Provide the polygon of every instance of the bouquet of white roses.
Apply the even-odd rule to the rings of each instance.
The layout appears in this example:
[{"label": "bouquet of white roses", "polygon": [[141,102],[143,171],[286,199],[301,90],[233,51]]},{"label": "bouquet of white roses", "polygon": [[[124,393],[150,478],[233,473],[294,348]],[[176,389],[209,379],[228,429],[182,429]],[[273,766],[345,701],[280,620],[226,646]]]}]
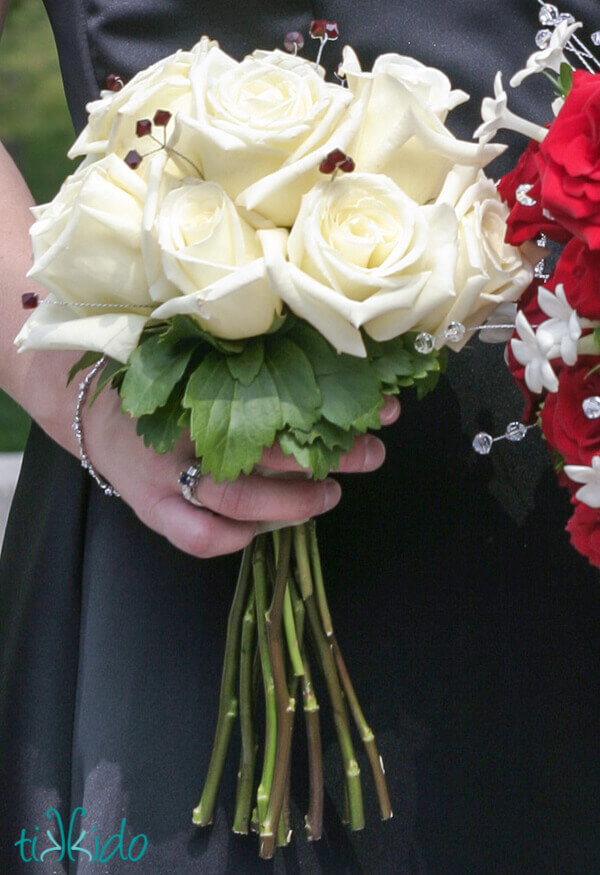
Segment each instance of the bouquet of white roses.
[{"label": "bouquet of white roses", "polygon": [[[415,384],[421,395],[434,386],[444,363],[445,343],[460,349],[470,329],[482,322],[499,303],[516,300],[533,278],[532,264],[520,248],[504,243],[508,211],[482,169],[503,147],[458,141],[445,125],[447,113],[468,96],[453,89],[444,73],[397,54],[379,56],[371,72],[363,72],[353,49],[345,47],[337,85],[326,80],[322,67],[297,55],[303,39],[297,32],[286,37],[287,51],[255,51],[238,64],[205,36],[190,52],[180,51],[136,75],[127,85],[114,74],[99,99],[89,105],[89,122],[69,154],[86,157],[50,204],[35,209],[33,275],[50,292],[42,302],[30,294],[23,303],[34,311],[17,338],[19,348],[78,348],[86,351],[75,370],[100,362],[99,388],[111,383],[146,443],[165,453],[188,428],[199,459],[182,486],[192,492],[197,471],[223,481],[252,471],[264,449],[276,441],[316,477],[324,477],[361,432],[378,427],[384,395]],[[330,621],[313,523],[258,536],[244,556],[230,616],[217,731],[209,772],[193,822],[210,823],[233,724],[239,712],[242,744],[234,829],[246,833],[252,824],[261,835],[261,856],[271,856],[276,842],[288,842],[289,758],[297,692],[302,690],[309,748],[310,806],[306,821],[310,839],[321,835],[323,786],[318,713],[307,647],[309,635],[332,702],[344,768],[348,822],[356,830],[364,823],[360,775],[350,731],[350,715],[357,725],[374,776],[382,817],[392,816],[382,763],[351,683]],[[259,667],[266,716],[260,779],[255,781],[257,685],[253,681],[253,664]],[[335,23],[316,21],[310,33],[323,42],[338,36]]]}]

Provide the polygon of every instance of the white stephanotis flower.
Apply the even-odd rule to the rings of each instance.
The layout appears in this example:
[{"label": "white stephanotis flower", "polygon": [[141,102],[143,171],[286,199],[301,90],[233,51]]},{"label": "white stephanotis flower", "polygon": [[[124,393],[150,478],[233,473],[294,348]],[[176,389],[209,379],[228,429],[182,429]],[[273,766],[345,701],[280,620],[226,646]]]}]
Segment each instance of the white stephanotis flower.
[{"label": "white stephanotis flower", "polygon": [[564,471],[570,479],[578,483],[584,484],[576,493],[576,498],[585,504],[593,508],[600,508],[600,456],[597,455],[592,458],[592,466],[566,465]]},{"label": "white stephanotis flower", "polygon": [[563,283],[557,285],[555,294],[541,286],[538,290],[538,302],[543,312],[550,317],[539,326],[537,333],[539,341],[550,342],[555,349],[556,354],[560,356],[567,365],[573,365],[577,362],[578,348],[578,342],[581,336],[582,328],[578,315],[568,302],[565,293]]},{"label": "white stephanotis flower", "polygon": [[540,394],[544,388],[551,392],[558,392],[558,379],[550,363],[554,339],[536,334],[524,314],[519,311],[515,321],[515,326],[521,340],[513,339],[511,343],[512,351],[519,363],[525,366],[524,378],[529,389],[536,394]]},{"label": "white stephanotis flower", "polygon": [[500,129],[514,130],[528,138],[541,142],[547,134],[547,129],[515,114],[508,109],[508,98],[503,86],[502,73],[497,72],[494,82],[494,98],[487,97],[483,99],[481,109],[482,123],[475,131],[473,136],[479,139],[481,143],[488,143]]},{"label": "white stephanotis flower", "polygon": [[552,33],[547,47],[530,55],[526,62],[526,67],[514,74],[510,81],[511,87],[518,87],[528,77],[533,74],[542,73],[546,70],[551,70],[559,74],[561,65],[568,62],[564,54],[564,49],[577,29],[583,26],[581,22],[570,23],[566,20],[560,22]]}]

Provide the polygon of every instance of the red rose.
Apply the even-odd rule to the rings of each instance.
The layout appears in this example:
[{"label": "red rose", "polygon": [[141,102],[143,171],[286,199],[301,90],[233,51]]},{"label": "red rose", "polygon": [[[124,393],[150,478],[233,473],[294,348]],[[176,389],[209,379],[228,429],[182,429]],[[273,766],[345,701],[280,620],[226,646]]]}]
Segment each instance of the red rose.
[{"label": "red rose", "polygon": [[561,225],[586,242],[591,249],[600,249],[600,76],[580,70],[574,72],[573,86],[544,140],[540,145],[536,160],[541,180],[541,204]]},{"label": "red rose", "polygon": [[579,316],[595,320],[600,319],[600,251],[589,249],[582,241],[574,237],[565,247],[556,265],[554,272],[546,284],[547,288],[554,291],[557,285],[562,283],[569,303],[577,312]]},{"label": "red rose", "polygon": [[600,373],[596,372],[590,375],[590,370],[599,362],[596,356],[586,356],[580,358],[575,366],[563,367],[559,374],[559,392],[547,394],[541,416],[542,429],[548,443],[564,457],[567,464],[591,465],[592,456],[600,454],[600,419],[589,419],[583,411],[582,403],[586,397],[600,395]]},{"label": "red rose", "polygon": [[[565,228],[543,215],[541,200],[541,182],[537,159],[540,143],[532,140],[523,153],[514,169],[502,177],[498,184],[498,191],[511,210],[507,221],[506,241],[516,246],[527,240],[534,239],[542,233],[561,243],[571,238],[571,234]],[[536,203],[531,206],[522,205],[516,198],[516,190],[522,183],[532,186],[527,195]]]},{"label": "red rose", "polygon": [[575,502],[576,508],[566,527],[570,535],[571,543],[576,550],[588,558],[592,565],[600,567],[600,510],[588,506],[580,502]]}]

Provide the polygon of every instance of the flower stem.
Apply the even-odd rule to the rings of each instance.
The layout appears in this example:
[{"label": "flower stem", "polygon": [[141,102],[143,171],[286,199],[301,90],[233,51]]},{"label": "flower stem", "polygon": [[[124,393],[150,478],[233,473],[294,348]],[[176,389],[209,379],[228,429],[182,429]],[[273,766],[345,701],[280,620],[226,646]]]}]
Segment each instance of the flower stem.
[{"label": "flower stem", "polygon": [[253,785],[257,747],[253,721],[253,691],[252,687],[253,675],[254,640],[256,624],[254,594],[251,590],[243,620],[241,639],[239,695],[241,738],[241,749],[233,827],[235,833],[244,834],[248,833],[251,814]]},{"label": "flower stem", "polygon": [[357,697],[333,629],[324,583],[314,520],[308,522],[311,564],[315,594],[324,630],[336,664],[338,674],[353,718],[368,758],[376,789],[381,816],[383,820],[389,819],[393,816],[382,759],[378,751],[374,734],[367,722]]},{"label": "flower stem", "polygon": [[277,711],[272,668],[270,659],[266,625],[267,595],[265,552],[265,536],[259,536],[255,550],[253,563],[254,577],[254,587],[258,640],[265,699],[265,738],[262,775],[257,792],[257,822],[261,830],[266,814],[275,763],[277,736]]},{"label": "flower stem", "polygon": [[306,526],[303,523],[294,527],[293,532],[295,557],[296,563],[296,578],[299,585],[303,600],[305,600],[313,593],[313,587],[309,556],[308,552]]},{"label": "flower stem", "polygon": [[290,694],[287,685],[285,655],[283,645],[283,614],[290,559],[292,534],[290,527],[281,530],[275,540],[277,561],[275,585],[271,604],[266,617],[266,626],[269,655],[272,669],[277,709],[277,737],[275,763],[266,814],[260,829],[261,840],[259,853],[261,857],[267,859],[273,856],[276,836],[279,827],[288,772],[291,746],[295,700]]},{"label": "flower stem", "polygon": [[298,678],[302,676],[304,672],[304,668],[298,639],[299,635],[296,629],[296,620],[288,583],[285,590],[283,609],[283,619],[287,645],[294,677]]},{"label": "flower stem", "polygon": [[322,750],[319,713],[319,706],[314,690],[311,671],[307,656],[303,647],[303,654],[304,674],[302,678],[302,689],[308,749],[309,777],[309,807],[305,819],[305,827],[308,840],[313,841],[319,840],[322,836],[324,788]]},{"label": "flower stem", "polygon": [[343,761],[345,780],[348,792],[349,823],[352,830],[361,830],[365,825],[360,770],[353,747],[348,718],[334,659],[323,630],[321,619],[313,595],[304,600],[310,628],[319,657],[332,705],[335,725]]},{"label": "flower stem", "polygon": [[240,635],[250,578],[251,556],[251,546],[244,550],[233,601],[228,620],[224,663],[221,684],[217,726],[207,775],[199,804],[193,811],[193,823],[202,826],[209,825],[212,821],[216,797],[222,776],[233,725],[237,716],[238,705],[235,690],[240,647]]}]

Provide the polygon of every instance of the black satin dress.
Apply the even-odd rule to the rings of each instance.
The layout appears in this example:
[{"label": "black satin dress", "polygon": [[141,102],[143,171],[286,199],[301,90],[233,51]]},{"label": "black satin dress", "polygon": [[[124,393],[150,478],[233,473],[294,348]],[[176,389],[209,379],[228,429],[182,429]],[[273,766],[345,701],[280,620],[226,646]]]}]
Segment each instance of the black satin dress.
[{"label": "black satin dress", "polygon": [[[563,528],[569,512],[567,496],[559,490],[541,441],[530,435],[522,445],[498,446],[489,460],[474,456],[469,441],[480,427],[497,434],[521,412],[521,401],[501,363],[501,351],[475,342],[454,361],[440,388],[421,403],[405,392],[401,421],[385,433],[389,460],[376,475],[343,478],[343,503],[319,524],[336,630],[386,761],[395,818],[380,824],[370,788],[367,792],[368,826],[352,835],[340,824],[341,796],[335,735],[329,721],[323,726],[327,775],[325,839],[308,845],[300,825],[306,797],[300,738],[293,787],[296,836],[273,864],[256,860],[256,843],[229,831],[237,756],[230,757],[213,827],[199,832],[190,822],[207,766],[215,719],[225,626],[238,557],[196,562],[142,526],[123,502],[106,499],[72,459],[35,428],[31,435],[0,567],[2,631],[0,802],[0,873],[148,873],[152,875],[249,872],[398,873],[402,875],[592,875],[600,871],[600,576],[570,548]],[[84,106],[111,71],[127,75],[207,32],[237,57],[257,47],[276,47],[289,30],[307,31],[311,17],[337,19],[343,39],[326,47],[325,62],[333,70],[343,41],[354,45],[365,67],[382,51],[409,53],[450,73],[453,83],[475,95],[470,105],[455,112],[455,132],[467,137],[476,125],[480,98],[491,91],[495,70],[516,71],[534,47],[538,7],[535,0],[232,0],[222,3],[187,0],[45,0],[57,38],[68,99],[77,129],[85,123]],[[85,807],[86,848],[124,828],[126,850],[132,837],[144,833],[149,845],[139,862],[90,862],[84,853],[59,862],[56,851],[40,862],[23,862],[15,841],[40,834],[38,851],[48,847],[46,810],[56,806],[66,824],[77,805]],[[549,104],[541,78],[514,93],[513,109],[540,119]],[[569,10],[586,21],[588,32],[600,28],[598,5],[590,0],[572,0]]]}]

